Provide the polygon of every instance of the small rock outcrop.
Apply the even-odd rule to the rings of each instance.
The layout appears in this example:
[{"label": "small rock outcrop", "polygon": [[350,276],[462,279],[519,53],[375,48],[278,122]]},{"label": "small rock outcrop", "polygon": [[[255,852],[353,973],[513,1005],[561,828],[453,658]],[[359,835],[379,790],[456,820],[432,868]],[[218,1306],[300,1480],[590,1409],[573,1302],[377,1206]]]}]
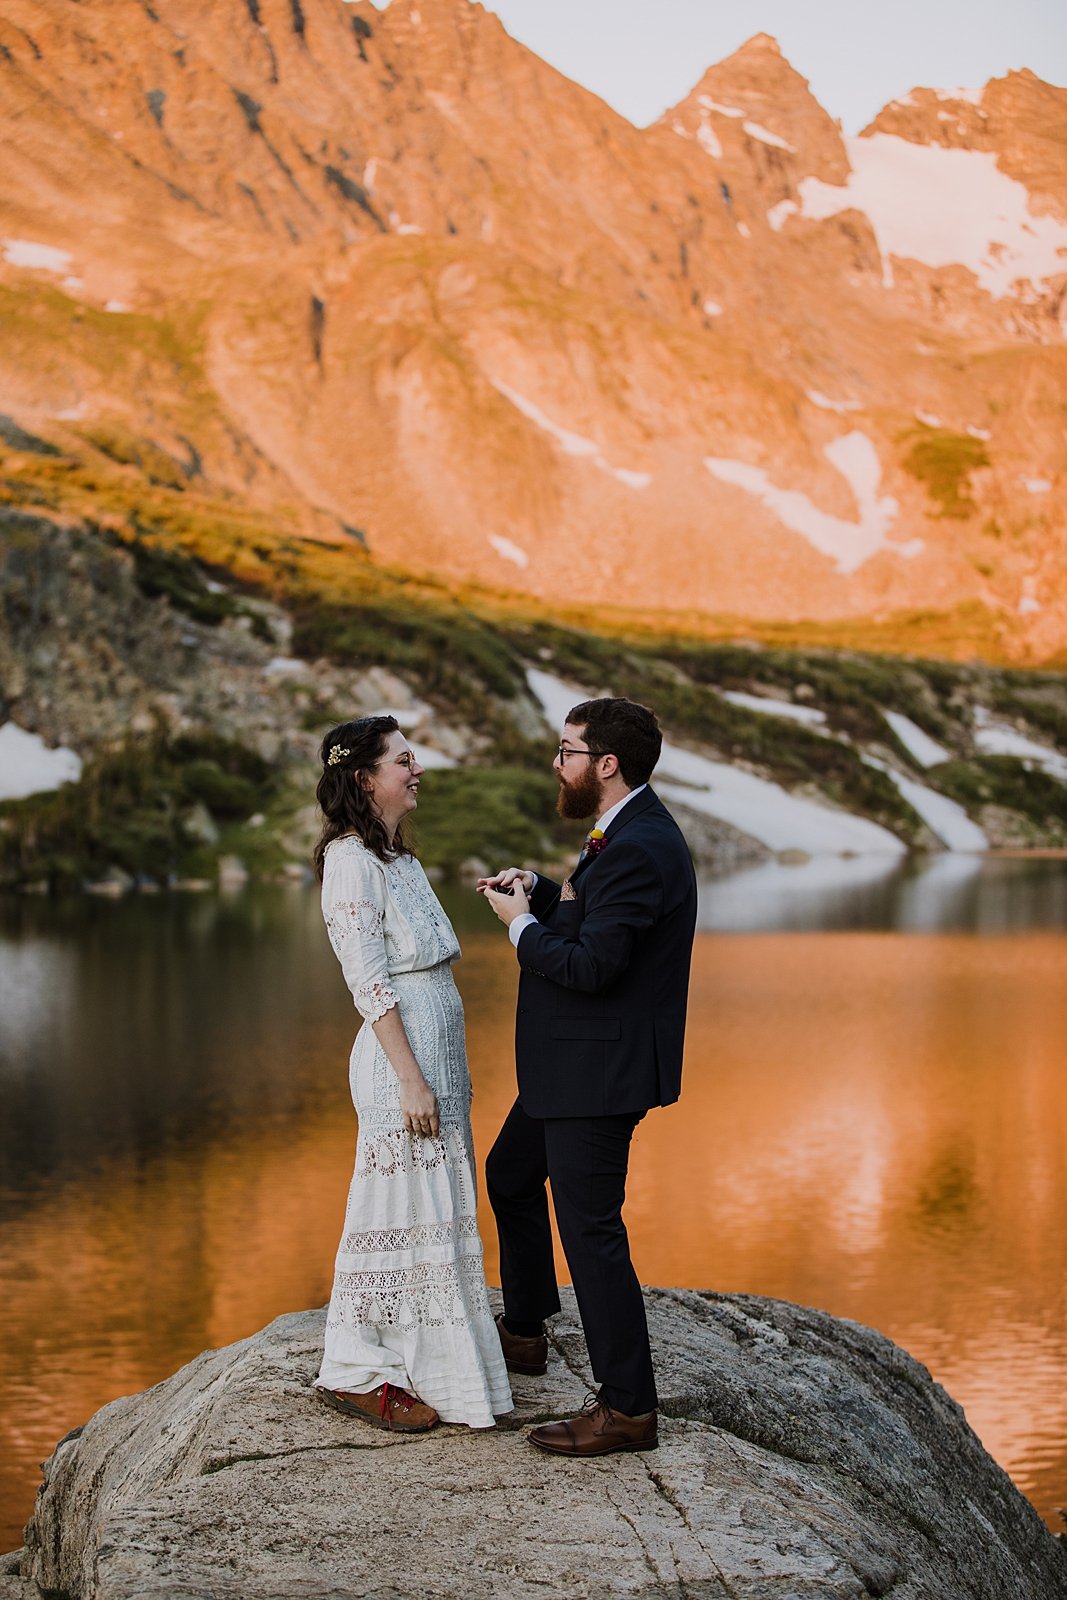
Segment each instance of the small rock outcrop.
[{"label": "small rock outcrop", "polygon": [[746,1600],[1052,1600],[1067,1593],[1067,1554],[972,1433],[960,1408],[907,1353],[868,1328],[778,1300],[654,1288],[645,1293],[661,1385],[661,1440],[659,1452],[576,1463],[544,1455],[524,1444],[524,1425],[575,1409],[592,1381],[571,1293],[552,1325],[548,1376],[515,1379],[516,1412],[493,1432],[443,1427],[426,1436],[397,1437],[325,1410],[310,1388],[321,1347],[323,1312],[286,1315],[250,1339],[200,1357],[146,1393],[114,1401],[58,1446],[46,1466],[14,1590],[87,1600],[347,1600],[382,1597],[684,1596]]}]

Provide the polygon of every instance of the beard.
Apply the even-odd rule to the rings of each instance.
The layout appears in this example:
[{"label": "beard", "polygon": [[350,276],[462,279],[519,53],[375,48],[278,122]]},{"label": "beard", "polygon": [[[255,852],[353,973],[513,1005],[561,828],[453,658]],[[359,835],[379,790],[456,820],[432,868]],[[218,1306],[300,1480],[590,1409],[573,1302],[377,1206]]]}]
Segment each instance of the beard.
[{"label": "beard", "polygon": [[583,775],[571,783],[561,779],[556,805],[558,816],[568,820],[582,820],[596,815],[600,809],[601,785],[591,762],[587,762]]}]

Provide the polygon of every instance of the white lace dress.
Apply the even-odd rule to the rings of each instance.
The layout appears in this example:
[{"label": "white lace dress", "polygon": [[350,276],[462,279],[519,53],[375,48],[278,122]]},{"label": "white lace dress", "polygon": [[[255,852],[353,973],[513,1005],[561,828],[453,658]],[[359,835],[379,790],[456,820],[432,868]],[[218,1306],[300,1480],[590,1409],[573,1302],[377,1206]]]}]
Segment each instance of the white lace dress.
[{"label": "white lace dress", "polygon": [[[354,836],[334,841],[327,849],[322,890],[323,917],[357,1009],[367,1023],[358,1032],[350,1057],[350,1085],[359,1123],[355,1164],[327,1319],[324,1355],[317,1385],[362,1394],[386,1382],[411,1390],[448,1421],[484,1428],[513,1407],[510,1388],[488,1300],[478,1227],[463,1008],[450,968],[460,952],[454,931],[419,862],[408,856],[384,864]],[[440,1135],[434,1139],[408,1134],[402,1126],[398,1081],[371,1025],[398,1005],[411,1047],[440,1105]]]}]

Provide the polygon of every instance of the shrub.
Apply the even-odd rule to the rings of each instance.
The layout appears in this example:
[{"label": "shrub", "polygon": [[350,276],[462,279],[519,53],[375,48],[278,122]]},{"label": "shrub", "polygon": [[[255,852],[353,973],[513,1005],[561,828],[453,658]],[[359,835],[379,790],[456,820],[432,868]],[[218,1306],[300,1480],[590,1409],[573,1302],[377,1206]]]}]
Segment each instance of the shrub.
[{"label": "shrub", "polygon": [[967,761],[947,762],[933,769],[927,780],[934,786],[972,811],[990,805],[1014,811],[1040,827],[1062,831],[1067,825],[1067,785],[1039,770],[1031,770],[1021,759],[1005,756],[980,756]]},{"label": "shrub", "polygon": [[187,833],[182,816],[193,802],[202,802],[219,822],[244,817],[263,805],[274,784],[270,769],[255,753],[212,733],[184,735],[174,741],[159,733],[97,756],[86,765],[81,780],[53,792],[0,803],[0,884],[10,886],[46,878],[52,888],[71,887],[100,876],[112,866],[154,879],[188,871],[191,858],[201,846]]},{"label": "shrub", "polygon": [[416,684],[430,701],[469,717],[485,715],[487,695],[512,699],[524,681],[521,665],[502,637],[487,625],[459,610],[434,609],[418,602],[403,605],[394,600],[364,605],[312,604],[305,600],[296,605],[292,644],[294,654],[307,658],[324,657],[347,664],[388,666]]},{"label": "shrub", "polygon": [[904,436],[913,441],[902,463],[904,470],[923,484],[931,498],[941,507],[937,515],[944,518],[965,519],[978,510],[970,494],[968,479],[972,470],[989,465],[989,457],[983,441],[945,429],[924,427]]},{"label": "shrub", "polygon": [[579,826],[560,822],[555,813],[557,783],[549,770],[539,777],[517,767],[435,770],[423,790],[413,827],[420,859],[427,865],[451,871],[469,857],[484,858],[493,868],[550,858],[578,847],[584,830]]},{"label": "shrub", "polygon": [[111,542],[130,551],[134,560],[135,579],[141,592],[150,598],[164,597],[177,609],[208,625],[216,625],[239,609],[229,594],[211,591],[198,564],[178,552],[164,549],[146,542],[142,539],[123,540],[113,537]]}]

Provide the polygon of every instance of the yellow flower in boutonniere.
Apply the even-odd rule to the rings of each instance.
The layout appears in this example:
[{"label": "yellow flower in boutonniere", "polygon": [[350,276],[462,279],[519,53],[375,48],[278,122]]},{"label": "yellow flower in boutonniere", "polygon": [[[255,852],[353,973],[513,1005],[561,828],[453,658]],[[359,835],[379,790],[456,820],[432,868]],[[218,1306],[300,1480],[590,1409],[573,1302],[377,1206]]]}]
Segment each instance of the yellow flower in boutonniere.
[{"label": "yellow flower in boutonniere", "polygon": [[586,840],[585,849],[587,855],[594,856],[600,852],[606,844],[606,836],[600,828],[594,828],[588,835]]}]

